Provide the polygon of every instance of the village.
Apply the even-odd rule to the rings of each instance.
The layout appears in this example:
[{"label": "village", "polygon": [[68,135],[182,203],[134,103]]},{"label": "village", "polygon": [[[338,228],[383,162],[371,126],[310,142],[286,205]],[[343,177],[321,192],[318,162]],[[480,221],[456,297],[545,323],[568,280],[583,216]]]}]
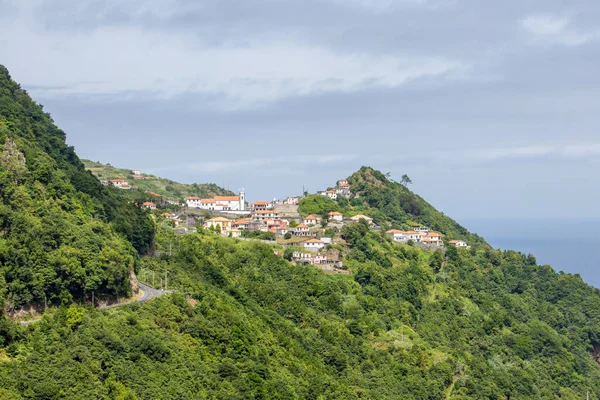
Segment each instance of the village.
[{"label": "village", "polygon": [[[283,258],[286,248],[291,256],[291,261],[297,264],[312,264],[326,271],[342,273],[346,272],[343,262],[344,241],[339,234],[345,225],[357,223],[362,220],[373,230],[379,231],[383,229],[376,225],[371,217],[362,214],[346,215],[336,211],[331,211],[324,215],[311,214],[303,216],[298,212],[299,204],[303,196],[286,198],[281,200],[247,202],[245,192],[242,188],[237,195],[203,198],[195,196],[187,196],[183,204],[171,199],[165,200],[168,204],[180,206],[178,212],[165,212],[159,215],[172,222],[178,234],[192,233],[201,228],[222,236],[244,240],[259,240],[278,245],[273,252]],[[431,250],[444,249],[443,235],[424,226],[419,226],[409,230],[390,229],[385,232],[396,244],[414,244]],[[335,201],[342,197],[350,198],[352,194],[348,180],[344,178],[338,181],[334,187],[315,193]],[[121,178],[102,183],[123,190],[134,190],[128,181]],[[470,248],[464,240],[449,240],[447,244],[461,248]],[[157,210],[157,200],[144,202],[141,206],[151,210]],[[140,170],[131,170],[134,176],[140,176]],[[154,198],[161,198],[157,193],[148,192]]]}]

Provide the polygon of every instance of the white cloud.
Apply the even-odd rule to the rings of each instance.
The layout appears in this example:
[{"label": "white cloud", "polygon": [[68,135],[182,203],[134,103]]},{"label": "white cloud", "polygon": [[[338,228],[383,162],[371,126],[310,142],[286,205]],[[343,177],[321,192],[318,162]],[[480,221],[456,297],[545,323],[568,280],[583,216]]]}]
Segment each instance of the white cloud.
[{"label": "white cloud", "polygon": [[459,149],[414,153],[388,159],[384,157],[376,160],[383,163],[406,164],[426,166],[433,164],[467,166],[475,166],[493,162],[512,161],[521,160],[535,162],[541,160],[580,161],[595,162],[600,159],[600,143],[588,143],[574,144],[557,143],[553,144],[527,145],[522,146],[470,149]]},{"label": "white cloud", "polygon": [[600,31],[596,29],[586,32],[578,30],[572,27],[570,19],[562,16],[547,14],[534,15],[529,16],[521,20],[521,27],[530,34],[531,34],[535,43],[545,43],[558,44],[571,47],[581,45],[600,39]]},{"label": "white cloud", "polygon": [[[341,52],[288,37],[268,38],[248,38],[241,42],[214,45],[205,43],[193,32],[153,32],[134,26],[116,27],[104,26],[91,31],[77,32],[45,31],[36,21],[30,8],[22,7],[19,16],[0,23],[0,37],[12,37],[20,40],[0,42],[0,54],[15,78],[31,90],[35,96],[53,96],[67,94],[120,96],[133,92],[144,92],[147,96],[168,97],[186,93],[195,93],[215,98],[224,98],[229,107],[243,107],[276,101],[288,97],[333,92],[347,93],[373,87],[395,88],[417,78],[442,76],[464,70],[464,65],[457,61],[439,57],[416,57],[409,55],[381,55]],[[153,13],[169,4],[169,0],[154,1]]]},{"label": "white cloud", "polygon": [[235,160],[222,162],[223,161],[206,161],[189,163],[177,168],[196,173],[200,173],[209,175],[213,174],[217,174],[233,170],[239,170],[248,168],[269,167],[276,167],[277,170],[281,167],[303,167],[342,164],[356,159],[357,157],[352,154],[339,154],[335,155],[305,155],[283,156]]}]

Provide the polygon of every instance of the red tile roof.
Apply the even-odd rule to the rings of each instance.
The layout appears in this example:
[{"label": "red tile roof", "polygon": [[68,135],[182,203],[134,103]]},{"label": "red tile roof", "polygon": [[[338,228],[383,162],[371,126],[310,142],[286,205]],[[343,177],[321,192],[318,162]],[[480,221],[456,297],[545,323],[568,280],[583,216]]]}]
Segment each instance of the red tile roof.
[{"label": "red tile roof", "polygon": [[215,196],[213,199],[216,201],[238,201],[240,200],[239,196]]}]

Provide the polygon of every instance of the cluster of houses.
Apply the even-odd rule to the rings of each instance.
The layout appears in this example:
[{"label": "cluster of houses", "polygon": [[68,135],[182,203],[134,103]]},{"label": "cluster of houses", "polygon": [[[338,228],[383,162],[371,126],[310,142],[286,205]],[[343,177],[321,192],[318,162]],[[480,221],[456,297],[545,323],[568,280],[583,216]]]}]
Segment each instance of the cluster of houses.
[{"label": "cluster of houses", "polygon": [[[292,260],[298,264],[311,264],[327,270],[335,270],[343,267],[340,257],[340,252],[333,247],[333,238],[319,236],[323,226],[340,228],[347,223],[354,223],[364,219],[372,229],[381,229],[374,224],[372,218],[365,215],[356,215],[349,218],[334,210],[323,216],[312,214],[302,218],[296,213],[294,218],[279,211],[286,210],[285,206],[298,206],[299,197],[289,197],[284,200],[258,201],[248,204],[245,200],[245,194],[242,189],[237,196],[216,196],[209,198],[190,196],[185,199],[188,208],[216,212],[218,216],[205,221],[203,227],[218,232],[223,236],[241,237],[243,231],[271,232],[276,237],[290,239],[284,246],[293,246]],[[444,248],[443,235],[426,227],[419,227],[412,230],[404,230],[392,229],[386,232],[395,242],[406,243],[410,241],[432,248]],[[345,178],[337,182],[336,187],[317,193],[335,200],[340,196],[350,197],[350,186]],[[465,241],[453,240],[448,243],[457,247],[469,247]],[[164,217],[174,220],[177,226],[181,221],[173,214],[164,213]],[[156,209],[153,202],[145,202],[142,207]]]},{"label": "cluster of houses", "polygon": [[[406,243],[410,241],[415,243],[419,243],[433,247],[444,247],[444,243],[442,239],[443,235],[437,232],[430,231],[429,227],[418,227],[413,230],[403,231],[405,230],[391,229],[386,232],[395,242]],[[470,246],[463,240],[452,240],[448,243],[457,247],[462,247],[466,248]]]},{"label": "cluster of houses", "polygon": [[338,196],[349,197],[351,193],[350,190],[350,186],[346,178],[339,180],[335,188],[331,188],[325,191],[318,191],[317,194],[329,197],[333,200],[337,200]]}]

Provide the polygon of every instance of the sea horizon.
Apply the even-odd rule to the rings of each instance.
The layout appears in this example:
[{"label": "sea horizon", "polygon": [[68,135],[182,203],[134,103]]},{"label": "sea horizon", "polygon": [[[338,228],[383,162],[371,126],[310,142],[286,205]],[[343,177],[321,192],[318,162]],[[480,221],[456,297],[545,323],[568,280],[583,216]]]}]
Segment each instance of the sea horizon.
[{"label": "sea horizon", "polygon": [[[465,218],[459,221],[463,226],[482,237],[495,248],[519,251],[525,254],[532,254],[536,258],[538,265],[549,265],[557,272],[561,271],[572,274],[578,274],[589,285],[600,289],[600,253],[592,251],[600,245],[600,237],[594,234],[594,224],[600,220],[526,219]],[[569,236],[567,232],[575,232]]]}]

